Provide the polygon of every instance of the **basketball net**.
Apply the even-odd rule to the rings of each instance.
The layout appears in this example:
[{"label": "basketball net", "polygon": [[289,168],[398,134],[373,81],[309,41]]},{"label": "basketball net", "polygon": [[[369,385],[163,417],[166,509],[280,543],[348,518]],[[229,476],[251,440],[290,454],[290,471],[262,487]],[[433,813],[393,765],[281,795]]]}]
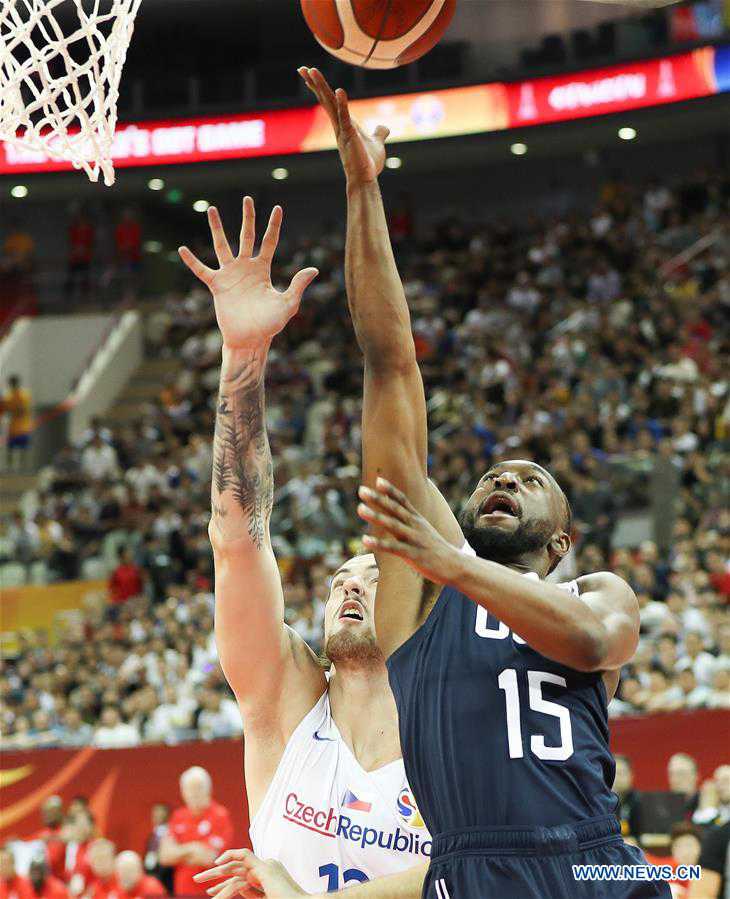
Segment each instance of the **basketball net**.
[{"label": "basketball net", "polygon": [[83,169],[92,181],[97,181],[101,170],[107,187],[114,183],[111,149],[116,125],[119,82],[141,0],[0,0],[0,138],[24,150],[44,154],[54,159],[70,161],[76,169]]}]

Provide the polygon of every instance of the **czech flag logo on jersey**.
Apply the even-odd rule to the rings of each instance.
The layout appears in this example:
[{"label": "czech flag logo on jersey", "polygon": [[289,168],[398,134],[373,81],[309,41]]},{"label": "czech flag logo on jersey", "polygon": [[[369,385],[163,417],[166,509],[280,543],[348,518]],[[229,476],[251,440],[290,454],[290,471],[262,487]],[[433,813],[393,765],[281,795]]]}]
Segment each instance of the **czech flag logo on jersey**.
[{"label": "czech flag logo on jersey", "polygon": [[342,808],[364,812],[370,812],[372,808],[372,803],[369,794],[361,794],[358,796],[348,789],[345,793],[341,805]]},{"label": "czech flag logo on jersey", "polygon": [[397,798],[397,803],[398,811],[402,819],[409,827],[418,828],[422,828],[425,826],[412,793],[408,787],[402,789]]}]

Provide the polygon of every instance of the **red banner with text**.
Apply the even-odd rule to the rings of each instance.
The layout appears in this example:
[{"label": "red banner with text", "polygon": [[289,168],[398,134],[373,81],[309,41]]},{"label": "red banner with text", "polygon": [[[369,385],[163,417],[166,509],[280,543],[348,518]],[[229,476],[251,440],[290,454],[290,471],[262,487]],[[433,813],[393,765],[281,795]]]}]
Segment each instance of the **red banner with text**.
[{"label": "red banner with text", "polygon": [[[708,47],[644,62],[628,63],[561,76],[506,83],[500,82],[351,101],[352,114],[370,131],[379,123],[390,128],[389,144],[482,133],[602,115],[707,96],[730,89],[727,79],[727,53],[723,48]],[[119,124],[111,150],[114,165],[118,168],[294,154],[335,148],[333,132],[324,110],[316,106],[213,117]],[[16,144],[0,141],[0,174],[70,170],[71,163]]]},{"label": "red banner with text", "polygon": [[[151,829],[150,815],[153,804],[164,801],[174,807],[180,804],[178,777],[188,767],[199,764],[212,774],[215,798],[228,807],[234,819],[236,845],[248,845],[248,817],[244,783],[242,742],[238,740],[190,743],[177,746],[149,746],[120,750],[102,750],[89,747],[76,750],[55,749],[3,753],[0,775],[0,843],[11,838],[27,838],[41,827],[40,807],[47,796],[59,793],[66,803],[77,794],[88,797],[100,831],[115,841],[119,847],[142,851]],[[687,752],[697,760],[702,780],[711,775],[715,767],[727,760],[730,711],[706,711],[619,719],[611,723],[613,752],[626,754],[633,762],[636,786],[642,790],[667,790],[666,769],[669,757],[676,752]]]}]

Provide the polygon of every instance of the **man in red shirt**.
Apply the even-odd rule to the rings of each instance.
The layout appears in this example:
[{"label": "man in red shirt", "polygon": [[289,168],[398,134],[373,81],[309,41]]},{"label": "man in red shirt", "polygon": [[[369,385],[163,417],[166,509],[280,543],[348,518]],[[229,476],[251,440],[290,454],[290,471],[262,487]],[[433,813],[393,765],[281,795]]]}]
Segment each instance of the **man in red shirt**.
[{"label": "man in red shirt", "polygon": [[168,830],[161,842],[159,856],[161,864],[174,866],[174,892],[176,897],[206,895],[205,885],[196,884],[192,877],[210,866],[218,855],[233,844],[233,824],[228,810],[212,799],[212,784],[210,776],[205,769],[195,766],[185,771],[180,778],[180,788],[185,805],[177,809],[170,818]]},{"label": "man in red shirt", "polygon": [[94,879],[94,875],[89,862],[88,853],[95,834],[95,824],[93,816],[87,809],[79,809],[70,822],[69,832],[70,836],[66,858],[65,880],[74,896],[84,892]]},{"label": "man in red shirt", "polygon": [[111,575],[108,586],[110,602],[116,605],[120,605],[132,597],[140,595],[143,590],[143,583],[142,570],[133,562],[130,550],[125,547],[120,547],[118,551],[119,563]]},{"label": "man in red shirt", "polygon": [[41,808],[41,815],[44,826],[29,839],[36,840],[42,840],[46,846],[46,853],[51,875],[58,879],[63,880],[65,871],[65,865],[66,843],[62,836],[63,814],[63,804],[60,796],[54,795],[45,800]]},{"label": "man in red shirt", "polygon": [[77,284],[84,298],[88,297],[91,285],[90,277],[95,237],[93,225],[80,210],[74,216],[69,226],[68,233],[68,244],[69,250],[67,276],[64,291],[67,300],[75,296]]},{"label": "man in red shirt", "polygon": [[92,842],[89,848],[88,859],[92,874],[92,878],[87,887],[84,895],[89,899],[115,899],[114,893],[118,890],[118,884],[115,875],[116,846],[109,840],[104,838],[98,838]]},{"label": "man in red shirt", "polygon": [[118,891],[113,899],[144,899],[167,895],[163,885],[155,877],[145,874],[140,856],[135,852],[127,850],[120,853],[117,858],[115,867],[118,886]]},{"label": "man in red shirt", "polygon": [[16,874],[13,854],[6,846],[0,849],[0,899],[69,899],[69,894],[64,884],[56,878],[49,876],[47,863],[44,858],[35,859],[30,864],[28,878]]}]

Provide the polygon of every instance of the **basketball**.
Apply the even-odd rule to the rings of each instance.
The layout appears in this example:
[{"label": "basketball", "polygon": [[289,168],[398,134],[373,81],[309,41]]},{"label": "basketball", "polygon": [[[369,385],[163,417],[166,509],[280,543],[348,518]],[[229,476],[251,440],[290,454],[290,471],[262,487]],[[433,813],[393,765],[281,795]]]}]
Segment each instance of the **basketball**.
[{"label": "basketball", "polygon": [[307,23],[318,42],[332,55],[346,62],[367,68],[380,69],[395,68],[412,62],[431,50],[440,39],[451,21],[457,0],[301,0],[302,10]]}]

